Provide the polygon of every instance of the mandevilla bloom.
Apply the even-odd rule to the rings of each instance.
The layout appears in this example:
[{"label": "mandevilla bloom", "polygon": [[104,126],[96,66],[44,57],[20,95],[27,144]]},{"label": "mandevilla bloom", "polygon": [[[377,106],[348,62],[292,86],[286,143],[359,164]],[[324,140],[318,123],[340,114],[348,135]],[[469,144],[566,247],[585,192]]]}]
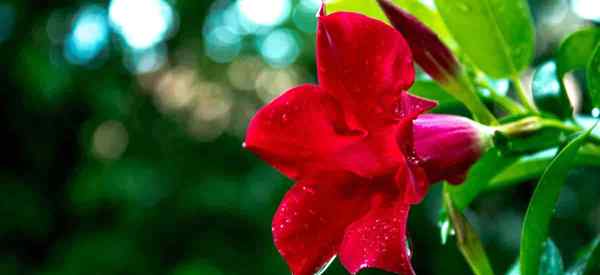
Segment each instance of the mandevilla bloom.
[{"label": "mandevilla bloom", "polygon": [[317,60],[319,85],[303,85],[289,90],[261,109],[249,124],[245,146],[293,180],[295,184],[284,197],[273,219],[272,228],[275,245],[295,275],[312,275],[338,255],[346,270],[354,274],[364,268],[373,267],[400,274],[414,274],[407,245],[406,223],[410,206],[421,201],[433,180],[453,179],[461,175],[483,150],[484,144],[479,138],[480,127],[466,119],[451,116],[419,115],[435,106],[434,102],[409,95],[406,91],[414,82],[414,70],[410,49],[401,34],[382,22],[358,14],[341,12],[319,17],[317,36]]}]

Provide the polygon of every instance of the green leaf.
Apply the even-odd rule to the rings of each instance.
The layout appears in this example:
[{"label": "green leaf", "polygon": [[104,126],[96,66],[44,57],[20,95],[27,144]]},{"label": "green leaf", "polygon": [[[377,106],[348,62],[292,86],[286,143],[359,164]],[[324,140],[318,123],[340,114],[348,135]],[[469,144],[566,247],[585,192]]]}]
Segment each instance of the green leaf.
[{"label": "green leaf", "polygon": [[585,248],[582,254],[578,258],[576,262],[566,273],[566,275],[591,275],[600,274],[600,236],[598,236],[589,246]]},{"label": "green leaf", "polygon": [[[566,89],[562,80],[565,74],[573,70],[589,67],[590,61],[598,44],[600,43],[600,28],[588,28],[572,33],[562,42],[556,55],[557,67],[557,75],[559,80],[562,96],[566,98]],[[594,105],[598,106],[598,99],[597,93],[593,92],[591,96],[597,98],[593,100]],[[597,83],[591,84],[591,81],[587,84],[597,86]]]},{"label": "green leaf", "polygon": [[409,92],[414,95],[437,101],[438,105],[433,111],[441,111],[443,110],[460,108],[465,109],[464,105],[452,96],[447,93],[440,85],[433,81],[429,80],[417,80],[410,89]]},{"label": "green leaf", "polygon": [[444,207],[447,211],[448,216],[456,233],[457,245],[459,249],[467,261],[474,274],[479,275],[492,275],[494,274],[480,239],[476,231],[463,214],[455,206],[447,189],[450,185],[444,183],[443,199]]},{"label": "green leaf", "polygon": [[548,239],[544,245],[544,252],[540,260],[539,275],[562,275],[564,272],[563,261],[559,250],[551,239]]},{"label": "green leaf", "polygon": [[588,28],[572,33],[562,42],[556,55],[557,60],[557,70],[558,78],[562,79],[567,72],[577,69],[582,69],[586,67],[596,47],[600,41],[600,28]]},{"label": "green leaf", "polygon": [[456,208],[460,211],[464,210],[477,196],[479,194],[486,189],[491,180],[496,174],[512,164],[518,159],[514,156],[502,156],[497,149],[490,149],[479,161],[475,163],[469,171],[466,179],[464,183],[460,185],[449,185],[448,190]]},{"label": "green leaf", "polygon": [[[556,149],[550,149],[535,154],[522,157],[504,170],[496,175],[486,189],[490,190],[502,188],[539,178],[543,173],[545,169],[551,162],[556,152]],[[579,151],[575,159],[574,164],[577,166],[600,166],[600,153],[584,146]]]},{"label": "green leaf", "polygon": [[537,106],[543,111],[554,114],[562,118],[566,118],[572,116],[572,110],[568,96],[561,89],[561,85],[557,75],[557,67],[556,63],[552,61],[548,61],[537,68],[533,76],[532,85],[532,91],[534,100]]},{"label": "green leaf", "polygon": [[[559,250],[551,239],[548,239],[544,244],[544,250],[543,254],[541,258],[539,270],[539,275],[560,275],[564,274],[563,261]],[[509,275],[520,275],[520,267],[518,259],[513,266],[509,270],[506,274]]]},{"label": "green leaf", "polygon": [[588,85],[588,89],[590,93],[592,100],[592,107],[600,107],[600,43],[598,43],[590,61],[587,67],[586,76]]},{"label": "green leaf", "polygon": [[435,0],[436,5],[446,25],[463,52],[483,71],[493,77],[500,78],[516,75],[528,66],[533,56],[534,48],[534,26],[526,0]]},{"label": "green leaf", "polygon": [[[418,0],[391,0],[396,4],[403,9],[410,13],[431,29],[450,47],[453,48],[455,43],[452,39],[438,12],[429,8]],[[349,11],[361,13],[385,22],[389,22],[381,9],[375,0],[340,0],[336,1],[330,1],[326,3],[327,12],[330,13],[338,11]]]},{"label": "green leaf", "polygon": [[586,132],[579,135],[566,145],[557,155],[546,169],[535,190],[527,210],[523,224],[520,255],[521,274],[526,275],[537,275],[539,272],[540,257],[543,249],[543,244],[548,237],[548,229],[557,200],[563,185],[566,180],[570,166],[580,148],[591,133],[591,129]]},{"label": "green leaf", "polygon": [[544,157],[530,157],[529,156],[521,158],[521,159],[499,173],[494,177],[489,185],[490,190],[509,186],[538,178],[550,162],[553,157],[542,156]]}]

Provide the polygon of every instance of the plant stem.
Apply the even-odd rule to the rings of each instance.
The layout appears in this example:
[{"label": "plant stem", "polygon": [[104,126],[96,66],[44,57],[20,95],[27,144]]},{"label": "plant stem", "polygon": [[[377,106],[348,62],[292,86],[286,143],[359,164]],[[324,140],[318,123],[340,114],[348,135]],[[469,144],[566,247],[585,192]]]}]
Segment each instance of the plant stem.
[{"label": "plant stem", "polygon": [[492,275],[494,274],[480,239],[476,231],[464,216],[455,207],[452,201],[450,193],[446,188],[447,184],[445,184],[443,194],[443,201],[448,213],[448,216],[456,233],[457,241],[457,246],[467,261],[474,274],[479,275]]},{"label": "plant stem", "polygon": [[479,98],[474,85],[469,77],[462,71],[458,77],[447,82],[441,84],[449,93],[460,101],[467,107],[477,121],[486,125],[495,125],[498,123],[496,118]]},{"label": "plant stem", "polygon": [[508,137],[514,137],[532,133],[539,130],[543,127],[543,119],[537,116],[530,116],[513,122],[493,127],[498,131]]},{"label": "plant stem", "polygon": [[517,96],[526,109],[531,112],[536,114],[540,112],[538,110],[537,108],[533,102],[527,95],[525,88],[524,88],[518,75],[514,75],[510,78],[515,88],[515,91]]},{"label": "plant stem", "polygon": [[525,113],[524,108],[519,104],[510,98],[502,95],[491,85],[486,81],[477,81],[477,85],[489,91],[491,99],[502,107],[506,111],[511,114],[521,114]]},{"label": "plant stem", "polygon": [[[587,130],[577,125],[568,124],[558,120],[548,118],[544,118],[536,116],[530,116],[517,121],[493,127],[495,129],[508,137],[515,137],[529,134],[544,128],[554,128],[563,130],[569,133],[573,133],[585,130]],[[600,145],[600,137],[591,133],[588,139],[590,143]]]}]

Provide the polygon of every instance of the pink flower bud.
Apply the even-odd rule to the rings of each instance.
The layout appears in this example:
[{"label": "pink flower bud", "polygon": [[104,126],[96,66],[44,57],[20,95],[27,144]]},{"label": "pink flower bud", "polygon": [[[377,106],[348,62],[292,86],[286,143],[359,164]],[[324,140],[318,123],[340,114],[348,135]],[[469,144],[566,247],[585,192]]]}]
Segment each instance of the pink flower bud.
[{"label": "pink flower bud", "polygon": [[464,179],[468,170],[492,144],[492,138],[494,133],[493,129],[473,121],[464,117],[449,115],[423,114],[416,118],[413,123],[413,138],[415,154],[421,167],[424,168],[428,177],[431,182],[435,182],[441,180],[447,180],[452,183],[461,183]]},{"label": "pink flower bud", "polygon": [[448,80],[457,76],[459,72],[459,66],[457,61],[451,52],[432,30],[427,27],[416,18],[387,0],[378,0],[379,4],[392,25],[400,32],[401,32],[407,41],[412,52],[415,60],[427,74],[436,80],[442,82],[447,82]]}]

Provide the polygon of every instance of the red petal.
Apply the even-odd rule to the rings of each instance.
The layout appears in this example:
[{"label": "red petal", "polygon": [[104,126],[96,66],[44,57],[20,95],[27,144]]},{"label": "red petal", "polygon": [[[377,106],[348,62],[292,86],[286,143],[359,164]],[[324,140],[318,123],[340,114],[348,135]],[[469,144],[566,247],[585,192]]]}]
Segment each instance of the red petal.
[{"label": "red petal", "polygon": [[340,133],[344,127],[337,122],[341,111],[331,97],[316,86],[304,85],[288,91],[261,109],[249,123],[245,144],[246,148],[256,153],[262,158],[291,178],[296,178],[301,174],[312,173],[316,171],[338,169],[334,163],[323,161],[357,138]]},{"label": "red petal", "polygon": [[308,179],[297,182],[288,192],[281,203],[274,217],[272,228],[275,245],[288,264],[294,275],[312,275],[331,260],[337,252],[346,227],[365,212],[368,205],[362,202],[368,196],[366,188],[370,186],[362,182],[358,178],[348,175],[337,174],[317,179]]},{"label": "red petal", "polygon": [[355,274],[365,268],[376,268],[399,274],[415,274],[412,268],[410,260],[410,252],[407,246],[406,229],[406,224],[410,206],[398,201],[394,202],[389,200],[389,198],[380,198],[379,206],[372,209],[363,217],[349,226],[346,231],[339,253],[341,262],[350,273]]},{"label": "red petal", "polygon": [[400,190],[400,195],[399,199],[404,203],[409,204],[417,204],[421,202],[427,193],[429,187],[430,181],[424,169],[418,166],[417,163],[411,163],[413,162],[417,162],[417,160],[411,160],[410,156],[405,165],[400,165],[395,177],[396,184]]},{"label": "red petal", "polygon": [[379,123],[380,119],[372,119],[393,111],[392,107],[397,101],[397,97],[414,82],[414,68],[412,62],[412,57],[408,46],[401,34],[383,22],[355,13],[339,12],[331,15],[319,17],[319,23],[317,35],[317,51],[318,75],[321,87],[336,97],[348,114],[359,121],[364,127],[372,127],[373,123]]},{"label": "red petal", "polygon": [[423,113],[432,109],[437,106],[437,102],[424,98],[416,96],[406,93],[402,93],[400,97],[399,103],[396,109],[396,114],[405,119],[413,120],[419,115]]},{"label": "red petal", "polygon": [[403,93],[400,98],[396,107],[396,114],[402,119],[398,122],[398,126],[396,132],[396,137],[399,145],[406,154],[411,155],[413,150],[412,147],[412,122],[421,114],[437,106],[437,102],[411,95],[407,93]]}]

